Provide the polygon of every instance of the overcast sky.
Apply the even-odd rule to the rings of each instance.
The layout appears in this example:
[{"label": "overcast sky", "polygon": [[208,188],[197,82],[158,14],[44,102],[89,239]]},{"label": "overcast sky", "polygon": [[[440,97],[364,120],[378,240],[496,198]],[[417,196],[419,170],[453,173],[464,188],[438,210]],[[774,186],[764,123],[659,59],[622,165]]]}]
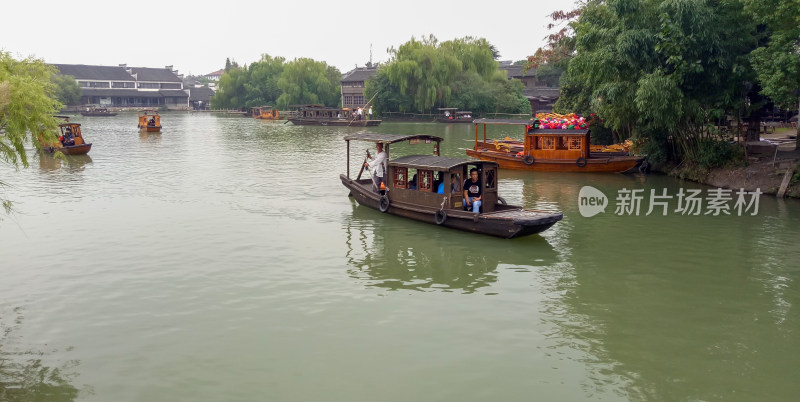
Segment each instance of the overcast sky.
[{"label": "overcast sky", "polygon": [[147,2],[67,1],[7,0],[0,9],[0,48],[18,58],[34,55],[49,63],[66,64],[116,65],[123,63],[139,67],[161,67],[172,64],[180,73],[202,75],[223,68],[227,56],[241,64],[257,61],[263,53],[287,58],[309,57],[335,66],[344,72],[369,61],[371,44],[373,62],[386,61],[389,57],[385,49],[398,46],[414,37],[418,38],[432,34],[442,41],[468,36],[485,38],[499,50],[502,60],[521,60],[544,44],[550,12],[574,8],[575,0],[527,1],[481,1],[467,0],[443,2],[414,0],[345,2],[315,0],[275,1],[175,1],[167,0]]}]

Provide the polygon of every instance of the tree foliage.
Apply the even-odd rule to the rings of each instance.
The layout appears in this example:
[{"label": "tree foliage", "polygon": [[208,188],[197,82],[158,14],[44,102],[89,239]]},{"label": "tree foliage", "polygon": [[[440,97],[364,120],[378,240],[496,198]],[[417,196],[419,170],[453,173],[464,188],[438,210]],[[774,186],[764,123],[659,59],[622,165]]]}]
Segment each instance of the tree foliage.
[{"label": "tree foliage", "polygon": [[245,106],[250,107],[265,105],[274,106],[281,93],[278,82],[283,71],[285,59],[282,57],[274,57],[264,54],[259,61],[251,64],[248,68],[249,79],[245,86],[246,95],[245,98]]},{"label": "tree foliage", "polygon": [[341,75],[337,69],[311,59],[298,59],[287,63],[283,57],[274,57],[264,53],[260,60],[243,67],[233,65],[222,76],[218,84],[218,89],[211,101],[212,108],[229,108],[252,107],[266,105],[284,108],[291,104],[307,103],[324,104],[328,106],[337,106],[340,102],[340,89]]},{"label": "tree foliage", "polygon": [[[37,148],[41,147],[41,142],[32,139],[41,135],[45,140],[56,140],[54,131],[58,124],[53,114],[64,106],[55,97],[55,85],[50,79],[56,72],[55,67],[46,64],[43,60],[31,58],[16,60],[9,53],[0,51],[0,160],[17,167],[21,164],[27,168],[28,162],[25,144],[30,139]],[[11,202],[0,195],[0,204],[8,214],[11,210]],[[0,180],[0,186],[4,185]]]},{"label": "tree foliage", "polygon": [[285,108],[291,104],[320,104],[328,106],[339,106],[341,91],[341,74],[338,69],[325,63],[308,58],[299,58],[285,64],[283,72],[277,84],[282,93],[277,100],[278,107]]},{"label": "tree foliage", "polygon": [[[56,98],[56,86],[51,79],[57,70],[40,59],[30,58],[15,60],[8,52],[0,52],[0,159],[15,166],[19,165],[28,166],[25,143],[35,135],[43,135],[55,139],[54,131],[58,124],[53,114],[64,106]],[[41,146],[38,141],[32,141],[37,148]]]},{"label": "tree foliage", "polygon": [[64,105],[75,105],[80,101],[81,93],[80,87],[74,77],[68,75],[54,74],[50,78],[56,86],[55,91],[56,98]]},{"label": "tree foliage", "polygon": [[375,95],[374,103],[378,111],[394,111],[427,113],[438,107],[457,107],[478,113],[493,112],[522,113],[530,112],[530,106],[523,96],[521,83],[510,83],[502,72],[498,71],[497,50],[483,38],[464,37],[440,43],[432,34],[419,40],[414,38],[396,48],[388,49],[392,57],[389,63],[379,68],[377,75],[368,82],[365,93],[368,99]]},{"label": "tree foliage", "polygon": [[233,68],[221,75],[217,91],[210,101],[211,107],[216,109],[235,108],[245,106],[247,98],[247,89],[246,85],[249,80],[249,75],[248,71],[242,68]]},{"label": "tree foliage", "polygon": [[756,45],[754,37],[755,25],[745,12],[739,0],[610,0],[587,3],[571,26],[575,31],[575,54],[568,62],[567,75],[562,78],[562,95],[555,108],[583,113],[595,112],[623,138],[636,137],[647,138],[655,150],[664,150],[667,137],[672,136],[680,144],[683,155],[692,157],[701,139],[707,136],[707,122],[724,117],[726,111],[737,110],[743,103],[742,84],[750,74],[747,56]]},{"label": "tree foliage", "polygon": [[[794,110],[800,102],[800,0],[745,0],[747,8],[761,25],[763,29],[763,37],[764,45],[754,50],[750,55],[751,61],[764,95],[768,96],[772,101],[783,109]],[[800,148],[800,134],[797,138],[797,147]]]}]

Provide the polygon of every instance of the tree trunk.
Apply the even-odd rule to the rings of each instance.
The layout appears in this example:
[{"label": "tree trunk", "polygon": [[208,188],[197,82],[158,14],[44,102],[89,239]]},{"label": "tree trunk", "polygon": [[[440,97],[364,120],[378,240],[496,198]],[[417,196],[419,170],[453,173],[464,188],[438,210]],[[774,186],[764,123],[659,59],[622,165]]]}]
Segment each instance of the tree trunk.
[{"label": "tree trunk", "polygon": [[754,108],[752,109],[748,118],[748,126],[745,139],[747,142],[752,141],[759,141],[760,137],[761,119],[763,111],[763,105],[761,105],[763,98],[760,92],[762,88],[757,84],[753,84],[747,96],[748,96],[750,103]]},{"label": "tree trunk", "polygon": [[798,119],[797,123],[796,142],[796,150],[800,150],[800,102],[798,105]]}]

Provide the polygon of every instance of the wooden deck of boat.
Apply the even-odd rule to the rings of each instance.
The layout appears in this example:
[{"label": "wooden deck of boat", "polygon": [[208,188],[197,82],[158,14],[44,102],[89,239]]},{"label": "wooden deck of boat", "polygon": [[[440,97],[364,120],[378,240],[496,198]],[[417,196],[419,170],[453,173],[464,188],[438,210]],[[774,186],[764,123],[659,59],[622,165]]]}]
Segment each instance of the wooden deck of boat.
[{"label": "wooden deck of boat", "polygon": [[536,211],[521,209],[509,209],[507,210],[500,210],[486,213],[482,213],[481,216],[486,218],[507,219],[529,219],[539,217],[543,217],[553,215],[549,212],[540,211]]}]

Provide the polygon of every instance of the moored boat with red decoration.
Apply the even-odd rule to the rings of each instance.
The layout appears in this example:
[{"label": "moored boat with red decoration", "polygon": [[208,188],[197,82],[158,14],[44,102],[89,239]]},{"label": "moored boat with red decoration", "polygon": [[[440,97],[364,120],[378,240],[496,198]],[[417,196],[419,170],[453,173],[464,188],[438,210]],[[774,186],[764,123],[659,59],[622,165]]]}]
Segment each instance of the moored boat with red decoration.
[{"label": "moored boat with red decoration", "polygon": [[[591,152],[590,133],[587,122],[581,117],[571,115],[573,119],[533,119],[525,120],[503,119],[479,119],[474,121],[475,137],[473,149],[465,149],[467,155],[486,161],[496,162],[501,168],[521,170],[563,172],[626,172],[638,166],[645,158],[641,156],[631,156],[624,152]],[[509,138],[499,139],[487,139],[487,127],[500,125],[520,126],[522,136],[522,140]],[[481,126],[483,133],[482,141],[478,136]]]}]

